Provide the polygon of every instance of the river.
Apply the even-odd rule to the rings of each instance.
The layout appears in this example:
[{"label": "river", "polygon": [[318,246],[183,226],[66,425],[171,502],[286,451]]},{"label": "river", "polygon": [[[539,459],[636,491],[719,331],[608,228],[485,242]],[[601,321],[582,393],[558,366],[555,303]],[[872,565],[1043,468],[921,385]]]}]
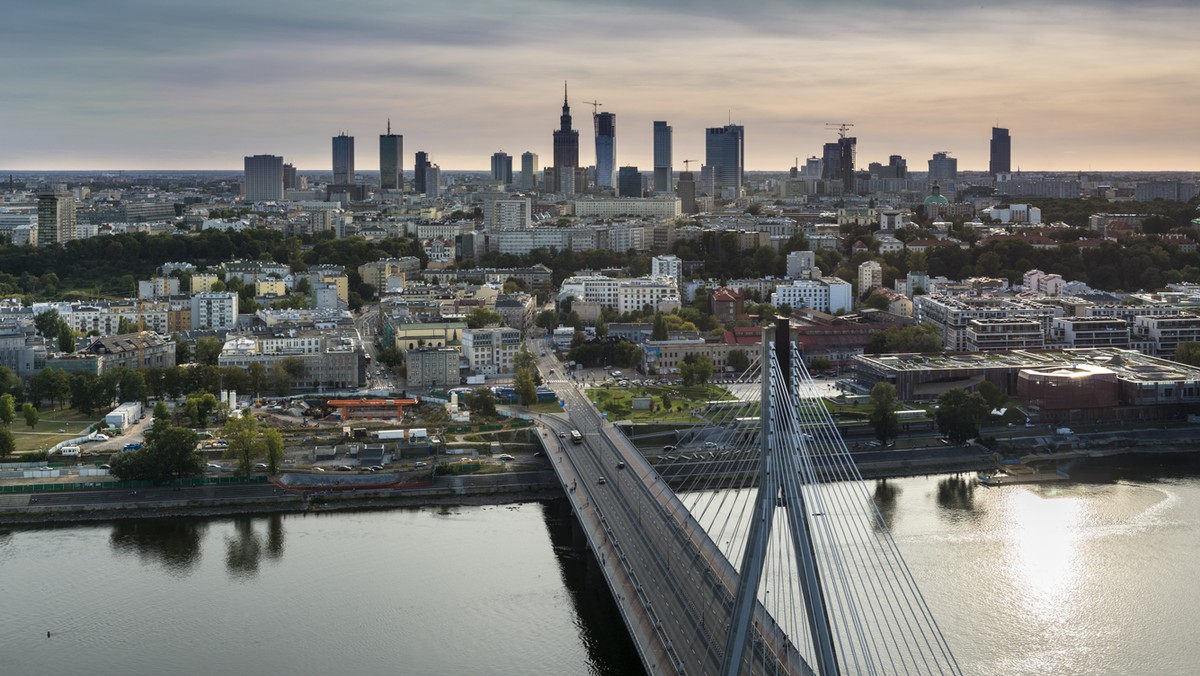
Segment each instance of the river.
[{"label": "river", "polygon": [[[0,674],[28,674],[626,674],[639,672],[635,654],[605,587],[578,549],[562,501],[545,504],[350,512],[262,517],[160,520],[0,530]],[[1200,465],[1188,457],[1096,462],[1075,471],[1076,482],[983,489],[947,475],[870,482],[881,510],[966,674],[1193,674],[1200,660]]]}]

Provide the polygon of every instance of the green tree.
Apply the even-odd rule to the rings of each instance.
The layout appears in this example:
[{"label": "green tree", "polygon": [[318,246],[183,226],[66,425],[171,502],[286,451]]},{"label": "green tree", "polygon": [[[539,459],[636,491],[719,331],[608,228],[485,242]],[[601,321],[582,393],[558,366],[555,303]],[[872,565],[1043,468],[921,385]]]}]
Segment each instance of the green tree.
[{"label": "green tree", "polygon": [[496,324],[503,324],[503,317],[497,311],[484,307],[476,307],[469,311],[466,316],[466,323],[469,329],[477,329]]},{"label": "green tree", "polygon": [[713,372],[713,364],[711,359],[706,356],[700,356],[692,354],[685,357],[680,365],[681,376],[683,385],[687,386],[700,385],[704,385],[711,379]]},{"label": "green tree", "polygon": [[61,406],[71,399],[72,393],[70,375],[61,369],[47,368],[36,373],[30,381],[30,397],[35,404],[43,401],[56,402]]},{"label": "green tree", "polygon": [[608,325],[602,316],[597,318],[594,328],[596,337],[602,339],[608,337]]},{"label": "green tree", "polygon": [[662,313],[657,313],[655,316],[651,334],[651,340],[660,341],[669,339],[669,335],[666,320]]},{"label": "green tree", "polygon": [[544,310],[538,313],[535,318],[535,325],[549,332],[558,326],[559,320],[559,313],[551,309],[549,310]]},{"label": "green tree", "polygon": [[742,373],[749,369],[750,365],[750,360],[745,350],[739,349],[730,350],[727,359],[727,365],[734,369],[735,373]]},{"label": "green tree", "polygon": [[31,429],[35,428],[39,421],[39,413],[32,403],[25,403],[22,408],[22,412],[26,423]]},{"label": "green tree", "polygon": [[214,337],[205,336],[197,339],[195,345],[195,358],[197,363],[213,366],[217,365],[219,356],[223,347],[222,341]]},{"label": "green tree", "polygon": [[56,310],[49,310],[40,313],[34,317],[34,325],[38,332],[47,339],[52,339],[57,337],[58,331],[61,324],[61,318],[59,314]]},{"label": "green tree", "polygon": [[813,358],[811,362],[811,371],[824,372],[829,371],[832,367],[832,363],[826,356],[819,356]]},{"label": "green tree", "polygon": [[279,430],[267,427],[263,429],[261,440],[269,474],[278,474],[284,455],[284,445],[283,438]]},{"label": "green tree", "polygon": [[15,417],[15,401],[13,395],[7,392],[0,395],[0,421],[6,426],[10,426]]},{"label": "green tree", "polygon": [[896,412],[900,406],[895,387],[888,382],[879,382],[874,385],[870,393],[870,402],[872,407],[870,415],[870,421],[874,429],[877,439],[885,443],[898,436],[900,429],[899,421]]},{"label": "green tree", "polygon": [[121,480],[169,481],[184,477],[201,475],[204,470],[204,459],[198,448],[198,435],[190,429],[172,425],[164,420],[157,421],[147,433],[145,446],[139,450],[119,453],[110,460],[113,474]]},{"label": "green tree", "polygon": [[13,434],[9,428],[5,427],[0,429],[0,458],[7,458],[15,452],[16,448],[15,439]]},{"label": "green tree", "polygon": [[236,459],[237,465],[237,473],[244,476],[250,474],[253,468],[254,459],[260,455],[264,449],[259,443],[259,437],[256,418],[247,410],[236,416],[230,416],[225,425],[223,431],[224,438],[229,443],[223,456]]},{"label": "green tree", "polygon": [[871,293],[862,304],[865,308],[880,310],[886,310],[889,308],[890,304],[889,300],[883,295],[878,293]]},{"label": "green tree", "polygon": [[75,331],[65,322],[61,322],[57,336],[57,346],[60,352],[71,353],[75,353]]},{"label": "green tree", "polygon": [[974,392],[969,393],[960,388],[953,388],[938,397],[938,408],[935,417],[939,431],[950,440],[960,444],[978,435],[979,427],[989,410],[982,396]]},{"label": "green tree", "polygon": [[1175,361],[1193,366],[1200,366],[1200,343],[1194,342],[1183,342],[1178,345],[1176,349]]},{"label": "green tree", "polygon": [[24,384],[21,378],[11,369],[5,366],[0,366],[0,393],[9,393],[16,399],[20,399],[24,389]]},{"label": "green tree", "polygon": [[159,400],[155,404],[152,415],[156,425],[161,424],[156,421],[169,421],[171,416],[167,403],[163,400]]},{"label": "green tree", "polygon": [[172,337],[176,347],[176,364],[181,365],[191,362],[191,344],[178,333],[175,333]]},{"label": "green tree", "polygon": [[537,403],[537,399],[536,384],[533,375],[533,370],[526,368],[516,370],[514,381],[515,389],[520,399],[520,403],[525,406],[531,406]]},{"label": "green tree", "polygon": [[495,417],[497,413],[494,394],[488,388],[477,388],[468,393],[464,398],[464,403],[471,411],[480,415]]},{"label": "green tree", "polygon": [[999,386],[990,381],[984,380],[977,386],[976,391],[979,394],[990,409],[997,409],[1004,406],[1007,400],[1007,397]]}]

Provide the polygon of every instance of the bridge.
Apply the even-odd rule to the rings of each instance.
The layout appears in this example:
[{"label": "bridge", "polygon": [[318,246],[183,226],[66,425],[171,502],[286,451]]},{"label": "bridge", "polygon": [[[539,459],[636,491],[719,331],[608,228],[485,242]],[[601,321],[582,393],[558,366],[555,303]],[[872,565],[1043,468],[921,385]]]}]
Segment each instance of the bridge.
[{"label": "bridge", "polygon": [[[762,354],[730,391],[738,399],[691,430],[695,443],[686,451],[706,468],[676,493],[626,436],[607,421],[551,355],[537,362],[544,380],[560,394],[565,413],[543,416],[546,450],[649,674],[954,674],[961,673],[825,408],[804,392],[812,383],[784,328],[777,342],[765,328]],[[759,488],[745,489],[748,464]],[[571,443],[570,430],[579,430],[583,443]]]}]

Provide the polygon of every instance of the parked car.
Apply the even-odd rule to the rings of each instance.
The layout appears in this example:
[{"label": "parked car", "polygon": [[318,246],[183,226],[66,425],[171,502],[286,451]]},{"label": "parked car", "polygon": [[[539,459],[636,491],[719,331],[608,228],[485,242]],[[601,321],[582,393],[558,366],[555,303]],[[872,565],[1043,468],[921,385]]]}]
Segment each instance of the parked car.
[{"label": "parked car", "polygon": [[427,463],[419,461],[413,464],[413,467],[418,468],[422,468],[427,466]]},{"label": "parked car", "polygon": [[601,476],[598,480],[598,484],[601,485],[605,485],[607,482],[605,477]]}]

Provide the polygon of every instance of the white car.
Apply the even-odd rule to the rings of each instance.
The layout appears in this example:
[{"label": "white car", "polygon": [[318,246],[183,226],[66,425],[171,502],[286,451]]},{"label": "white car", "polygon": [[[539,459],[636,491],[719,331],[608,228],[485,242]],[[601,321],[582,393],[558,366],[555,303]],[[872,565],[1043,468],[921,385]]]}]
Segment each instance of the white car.
[{"label": "white car", "polygon": [[89,437],[89,440],[96,441],[100,442],[109,440],[109,437],[107,435],[100,433],[95,433]]},{"label": "white car", "polygon": [[499,454],[495,457],[500,460],[505,462],[515,460],[514,456],[504,453]]}]

